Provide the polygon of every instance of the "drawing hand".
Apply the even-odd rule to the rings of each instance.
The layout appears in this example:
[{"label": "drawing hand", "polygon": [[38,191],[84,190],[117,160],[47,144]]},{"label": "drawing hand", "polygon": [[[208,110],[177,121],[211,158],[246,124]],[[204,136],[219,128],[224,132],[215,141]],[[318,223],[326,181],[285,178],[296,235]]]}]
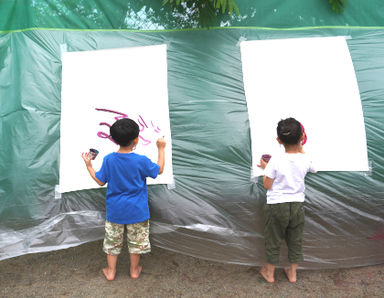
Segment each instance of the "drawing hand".
[{"label": "drawing hand", "polygon": [[165,142],[164,138],[161,138],[157,139],[157,140],[156,144],[158,148],[159,149],[164,149],[166,145],[166,140]]}]

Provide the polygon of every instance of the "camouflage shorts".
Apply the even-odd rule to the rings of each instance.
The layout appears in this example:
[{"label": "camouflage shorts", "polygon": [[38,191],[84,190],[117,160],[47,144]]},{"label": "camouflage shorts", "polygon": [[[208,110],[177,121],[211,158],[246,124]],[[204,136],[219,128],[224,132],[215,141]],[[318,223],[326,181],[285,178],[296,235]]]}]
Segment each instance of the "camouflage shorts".
[{"label": "camouflage shorts", "polygon": [[124,230],[126,226],[127,234],[127,238],[129,253],[138,254],[142,254],[150,252],[151,248],[149,240],[149,220],[133,224],[120,224],[112,223],[106,220],[105,223],[105,235],[103,247],[103,251],[107,254],[112,255],[119,255],[123,246]]}]

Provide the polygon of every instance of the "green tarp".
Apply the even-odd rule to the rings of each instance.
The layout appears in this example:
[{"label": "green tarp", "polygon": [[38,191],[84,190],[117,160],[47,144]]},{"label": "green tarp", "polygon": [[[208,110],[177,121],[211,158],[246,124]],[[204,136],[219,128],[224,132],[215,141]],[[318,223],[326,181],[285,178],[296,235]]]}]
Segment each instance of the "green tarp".
[{"label": "green tarp", "polygon": [[64,45],[69,52],[162,44],[167,44],[169,105],[172,139],[175,188],[168,189],[165,185],[149,186],[152,244],[170,250],[206,259],[231,263],[258,265],[264,263],[263,220],[262,208],[265,202],[265,192],[260,181],[254,183],[250,178],[252,161],[249,123],[243,83],[239,41],[246,40],[333,36],[346,36],[358,82],[365,121],[368,155],[371,168],[370,172],[322,172],[307,178],[306,221],[304,236],[304,268],[334,268],[384,263],[384,79],[384,4],[381,0],[363,1],[350,1],[342,14],[333,13],[327,0],[299,1],[237,1],[242,16],[221,16],[210,29],[198,29],[195,15],[186,9],[183,14],[171,13],[157,1],[117,0],[111,1],[24,1],[2,0],[0,4],[0,259],[30,253],[59,249],[104,238],[105,189],[87,190],[56,195],[55,188],[59,181],[61,82],[61,50]]}]

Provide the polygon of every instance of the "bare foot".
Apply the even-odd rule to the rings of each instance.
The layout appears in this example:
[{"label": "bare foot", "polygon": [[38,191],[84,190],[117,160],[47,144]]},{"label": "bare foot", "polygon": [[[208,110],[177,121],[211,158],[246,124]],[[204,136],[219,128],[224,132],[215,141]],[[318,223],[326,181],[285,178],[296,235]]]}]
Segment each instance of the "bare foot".
[{"label": "bare foot", "polygon": [[114,280],[116,272],[112,270],[107,267],[108,268],[103,268],[102,271],[105,277],[108,281],[110,281]]},{"label": "bare foot", "polygon": [[274,283],[274,278],[272,274],[272,277],[270,273],[269,275],[268,272],[265,266],[263,266],[260,270],[259,272],[266,281],[270,283]]},{"label": "bare foot", "polygon": [[292,272],[290,268],[284,268],[284,271],[289,281],[289,282],[294,283],[296,282],[296,272]]},{"label": "bare foot", "polygon": [[142,270],[142,266],[137,266],[137,268],[135,270],[131,269],[130,271],[130,275],[132,279],[138,279],[140,275]]}]

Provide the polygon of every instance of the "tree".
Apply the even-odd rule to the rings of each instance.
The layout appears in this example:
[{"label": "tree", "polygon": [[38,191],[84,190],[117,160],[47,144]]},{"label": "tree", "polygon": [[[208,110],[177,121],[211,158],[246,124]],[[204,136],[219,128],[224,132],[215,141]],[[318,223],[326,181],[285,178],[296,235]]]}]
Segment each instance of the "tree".
[{"label": "tree", "polygon": [[[189,15],[191,19],[198,23],[199,27],[209,27],[216,23],[217,16],[229,14],[231,17],[234,11],[240,17],[240,12],[237,5],[234,0],[163,0],[163,6],[169,6],[171,10],[176,11],[185,10],[183,13]],[[348,1],[349,0],[328,0],[331,5],[331,9],[339,13],[343,11]]]}]

